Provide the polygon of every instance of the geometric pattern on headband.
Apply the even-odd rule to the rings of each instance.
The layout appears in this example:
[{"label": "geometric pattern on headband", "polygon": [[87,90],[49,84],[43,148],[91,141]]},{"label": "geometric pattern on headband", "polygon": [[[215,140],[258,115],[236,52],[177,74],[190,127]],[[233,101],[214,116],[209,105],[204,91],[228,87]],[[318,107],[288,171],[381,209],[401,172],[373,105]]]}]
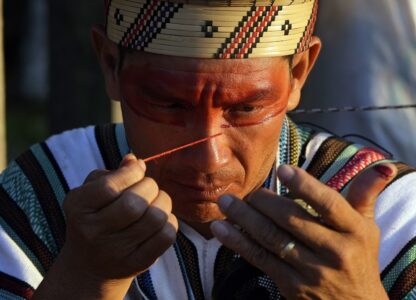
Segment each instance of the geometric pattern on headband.
[{"label": "geometric pattern on headband", "polygon": [[195,1],[189,0],[185,3],[178,1],[132,0],[113,0],[108,3],[106,28],[109,39],[123,47],[153,53],[186,57],[231,59],[280,56],[290,55],[302,52],[308,49],[315,25],[318,8],[318,0],[304,0],[248,1],[244,0],[230,1]]}]

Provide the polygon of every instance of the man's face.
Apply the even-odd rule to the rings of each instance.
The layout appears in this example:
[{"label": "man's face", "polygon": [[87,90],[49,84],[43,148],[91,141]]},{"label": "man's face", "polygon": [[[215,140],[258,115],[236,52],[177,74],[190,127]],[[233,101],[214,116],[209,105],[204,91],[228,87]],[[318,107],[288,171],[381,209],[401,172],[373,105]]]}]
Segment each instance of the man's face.
[{"label": "man's face", "polygon": [[172,197],[174,214],[188,223],[206,223],[223,217],[216,203],[219,196],[225,194],[233,194],[242,198],[262,185],[275,161],[280,132],[291,93],[290,67],[287,59],[281,58],[230,60],[190,59],[139,53],[128,53],[119,74],[118,82],[125,125],[129,143],[135,154],[142,159],[196,140],[219,133],[223,135],[204,143],[175,153],[148,164],[147,176],[154,178],[162,189]]}]

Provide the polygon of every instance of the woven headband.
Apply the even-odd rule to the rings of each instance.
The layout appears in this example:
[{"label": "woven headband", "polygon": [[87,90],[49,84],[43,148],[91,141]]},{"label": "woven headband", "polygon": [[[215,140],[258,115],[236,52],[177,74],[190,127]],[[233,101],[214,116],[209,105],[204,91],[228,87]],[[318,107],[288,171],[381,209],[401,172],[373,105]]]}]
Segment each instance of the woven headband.
[{"label": "woven headband", "polygon": [[308,49],[316,20],[318,5],[318,0],[283,0],[267,1],[231,0],[227,1],[219,0],[210,1],[198,0],[181,1],[177,0],[166,1],[146,0],[110,0],[107,5],[107,34],[110,40],[123,47],[152,53],[185,57],[206,58],[242,58],[284,56],[300,53]]}]

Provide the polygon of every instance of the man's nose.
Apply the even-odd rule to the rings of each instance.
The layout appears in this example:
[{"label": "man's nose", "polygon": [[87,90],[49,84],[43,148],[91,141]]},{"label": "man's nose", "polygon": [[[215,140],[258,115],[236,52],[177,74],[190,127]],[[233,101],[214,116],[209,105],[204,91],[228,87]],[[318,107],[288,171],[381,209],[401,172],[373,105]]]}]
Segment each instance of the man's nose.
[{"label": "man's nose", "polygon": [[205,142],[185,150],[183,154],[187,164],[197,172],[209,174],[215,173],[230,162],[232,155],[228,137],[222,128],[221,129],[222,120],[202,120],[200,119],[198,123],[193,126],[194,132],[192,135],[195,139],[203,138],[222,133],[222,135],[213,138]]}]

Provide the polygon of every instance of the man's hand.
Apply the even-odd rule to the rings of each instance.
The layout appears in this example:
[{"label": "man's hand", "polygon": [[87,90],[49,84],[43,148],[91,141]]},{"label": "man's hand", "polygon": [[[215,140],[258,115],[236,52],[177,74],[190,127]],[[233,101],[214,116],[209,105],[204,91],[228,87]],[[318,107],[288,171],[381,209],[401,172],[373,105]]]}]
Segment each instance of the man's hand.
[{"label": "man's hand", "polygon": [[[78,276],[82,285],[96,287],[100,289],[89,294],[96,294],[94,299],[114,299],[124,296],[133,278],[148,269],[175,241],[178,225],[177,220],[171,212],[172,206],[170,197],[163,191],[159,190],[158,186],[153,179],[145,177],[145,163],[138,160],[132,155],[127,155],[116,171],[95,171],[90,174],[82,186],[70,192],[65,199],[64,208],[67,220],[67,232],[66,241],[53,271],[56,275],[59,271],[70,274],[60,276],[72,280]],[[122,293],[118,293],[120,286]]]},{"label": "man's hand", "polygon": [[[286,299],[388,299],[379,276],[378,257],[380,232],[374,221],[374,207],[378,195],[395,176],[397,171],[394,165],[388,164],[369,169],[359,176],[352,184],[346,199],[332,189],[324,185],[301,169],[287,166],[280,167],[278,172],[280,180],[287,186],[294,197],[302,199],[319,213],[319,218],[313,217],[291,199],[278,196],[264,189],[249,195],[245,202],[230,196],[224,196],[219,201],[219,206],[229,221],[215,221],[211,227],[214,235],[226,246],[242,255],[248,262],[262,270],[272,278]],[[232,224],[238,224],[244,231],[237,230]]]}]

